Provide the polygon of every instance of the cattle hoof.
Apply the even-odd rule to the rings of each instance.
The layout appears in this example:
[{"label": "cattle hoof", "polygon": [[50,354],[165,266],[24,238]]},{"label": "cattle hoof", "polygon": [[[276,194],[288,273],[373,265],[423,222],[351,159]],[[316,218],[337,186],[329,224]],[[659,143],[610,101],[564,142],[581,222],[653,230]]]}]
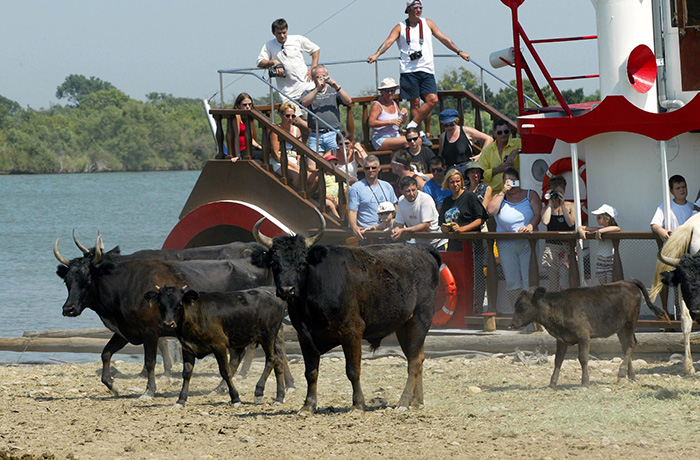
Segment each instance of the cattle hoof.
[{"label": "cattle hoof", "polygon": [[315,409],[310,406],[306,405],[305,405],[299,410],[298,415],[305,417],[313,414],[315,410]]},{"label": "cattle hoof", "polygon": [[287,387],[286,390],[287,393],[292,393],[296,391],[296,387],[292,386],[291,387]]},{"label": "cattle hoof", "polygon": [[231,405],[235,408],[239,408],[241,406],[241,402],[239,401],[235,402],[232,402]]},{"label": "cattle hoof", "polygon": [[143,393],[139,398],[140,400],[145,401],[152,400],[154,396],[148,393]]},{"label": "cattle hoof", "polygon": [[176,403],[172,406],[175,409],[179,409],[184,407],[184,403],[178,403],[180,402]]},{"label": "cattle hoof", "polygon": [[119,392],[118,388],[116,384],[113,384],[109,389],[111,393],[115,396],[119,396]]},{"label": "cattle hoof", "polygon": [[274,400],[273,403],[273,405],[279,405],[283,404],[283,400]]},{"label": "cattle hoof", "polygon": [[404,406],[400,406],[395,409],[397,411],[395,412],[401,413],[406,412],[408,409],[408,407]]},{"label": "cattle hoof", "polygon": [[261,404],[263,400],[263,397],[261,396],[255,396],[254,399],[254,403],[257,404]]}]

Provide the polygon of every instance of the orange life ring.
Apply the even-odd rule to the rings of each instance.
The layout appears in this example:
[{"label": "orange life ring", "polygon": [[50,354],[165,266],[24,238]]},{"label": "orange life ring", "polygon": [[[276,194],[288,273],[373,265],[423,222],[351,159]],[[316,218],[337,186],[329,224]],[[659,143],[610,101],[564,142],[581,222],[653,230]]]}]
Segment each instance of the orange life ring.
[{"label": "orange life ring", "polygon": [[[542,186],[542,198],[546,205],[548,200],[544,199],[544,195],[549,189],[548,184],[550,179],[555,176],[572,171],[572,163],[571,158],[561,158],[552,164],[547,171],[543,179]],[[586,174],[586,165],[582,160],[578,160],[578,172],[585,185],[587,185]],[[588,214],[587,203],[587,199],[581,200],[582,212],[581,220],[583,222],[587,221]]]},{"label": "orange life ring", "polygon": [[440,276],[436,309],[432,323],[433,326],[441,326],[447,323],[452,317],[455,311],[457,302],[457,289],[454,277],[447,265],[443,263],[440,267]]}]

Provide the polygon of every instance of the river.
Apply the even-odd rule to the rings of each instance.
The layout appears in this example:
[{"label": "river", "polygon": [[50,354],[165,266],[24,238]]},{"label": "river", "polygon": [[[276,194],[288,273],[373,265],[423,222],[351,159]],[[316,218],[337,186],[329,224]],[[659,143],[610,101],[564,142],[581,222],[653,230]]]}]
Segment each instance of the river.
[{"label": "river", "polygon": [[[102,233],[107,250],[119,244],[123,254],[147,248],[160,248],[169,233],[178,221],[178,217],[199,175],[199,171],[116,173],[55,175],[0,175],[0,337],[20,337],[24,331],[55,329],[78,329],[104,326],[92,310],[86,310],[78,318],[66,318],[61,315],[61,308],[66,298],[67,292],[62,280],[55,274],[58,263],[53,254],[53,244],[59,236],[61,255],[71,259],[81,254],[72,241],[71,234],[74,228],[80,242],[89,247],[94,246],[98,230]],[[93,361],[99,359],[97,354],[0,352],[0,362],[45,362],[53,359],[75,362]]]}]

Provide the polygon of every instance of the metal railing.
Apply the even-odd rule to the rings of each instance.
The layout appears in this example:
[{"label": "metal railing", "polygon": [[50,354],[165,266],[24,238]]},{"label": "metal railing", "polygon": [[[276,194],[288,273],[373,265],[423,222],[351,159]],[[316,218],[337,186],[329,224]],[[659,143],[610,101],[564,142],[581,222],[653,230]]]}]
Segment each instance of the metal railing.
[{"label": "metal railing", "polygon": [[[219,92],[221,106],[225,106],[224,97],[224,87],[223,77],[225,74],[240,75],[252,75],[264,82],[267,86],[271,88],[270,95],[270,105],[274,105],[273,91],[281,95],[285,98],[290,99],[287,95],[272,86],[270,82],[254,72],[263,72],[263,75],[267,74],[267,69],[254,68],[218,69],[220,89]],[[485,75],[490,76],[504,86],[517,92],[517,88],[488,69],[476,61],[472,57],[468,62],[479,69],[479,73],[481,85],[481,99],[486,102],[486,86]],[[380,62],[397,61],[401,58],[396,57],[380,57],[374,63],[375,88],[379,86],[379,70],[378,66]],[[329,67],[352,64],[367,64],[366,59],[356,60],[347,60],[327,62],[322,63],[324,66]],[[434,54],[434,58],[462,59],[452,54]],[[540,106],[540,103],[526,95],[523,96],[536,106]]]}]

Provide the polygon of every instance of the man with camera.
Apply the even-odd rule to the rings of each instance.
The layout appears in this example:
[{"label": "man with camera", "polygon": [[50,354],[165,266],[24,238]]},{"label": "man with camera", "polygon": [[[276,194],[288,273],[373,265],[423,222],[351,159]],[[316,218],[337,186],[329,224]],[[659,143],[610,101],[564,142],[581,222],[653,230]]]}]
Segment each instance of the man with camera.
[{"label": "man with camera", "polygon": [[[257,67],[262,68],[267,68],[271,77],[276,78],[278,89],[294,100],[298,100],[304,91],[312,89],[314,85],[311,79],[311,74],[305,62],[303,53],[308,53],[312,58],[312,67],[318,64],[320,52],[320,47],[302,35],[288,35],[288,25],[285,19],[277,19],[272,24],[271,29],[275,38],[265,43],[257,59]],[[301,115],[299,110],[297,115]]]},{"label": "man with camera", "polygon": [[[438,103],[437,89],[435,75],[432,37],[436,38],[445,46],[463,59],[468,61],[470,55],[462,50],[440,30],[432,20],[422,18],[422,4],[420,0],[407,0],[405,12],[409,17],[395,26],[386,40],[382,43],[377,52],[368,57],[368,63],[373,63],[397,41],[400,53],[400,98],[410,102],[412,119],[406,128],[417,127]],[[422,97],[424,105],[419,104]]]},{"label": "man with camera", "polygon": [[335,130],[339,130],[341,126],[339,104],[349,105],[353,102],[350,96],[339,84],[329,77],[326,67],[322,65],[317,65],[311,70],[315,87],[302,93],[301,104],[327,124],[319,123],[316,117],[310,117],[309,124],[310,134],[308,139],[310,148],[316,152],[326,154],[338,149]]}]

